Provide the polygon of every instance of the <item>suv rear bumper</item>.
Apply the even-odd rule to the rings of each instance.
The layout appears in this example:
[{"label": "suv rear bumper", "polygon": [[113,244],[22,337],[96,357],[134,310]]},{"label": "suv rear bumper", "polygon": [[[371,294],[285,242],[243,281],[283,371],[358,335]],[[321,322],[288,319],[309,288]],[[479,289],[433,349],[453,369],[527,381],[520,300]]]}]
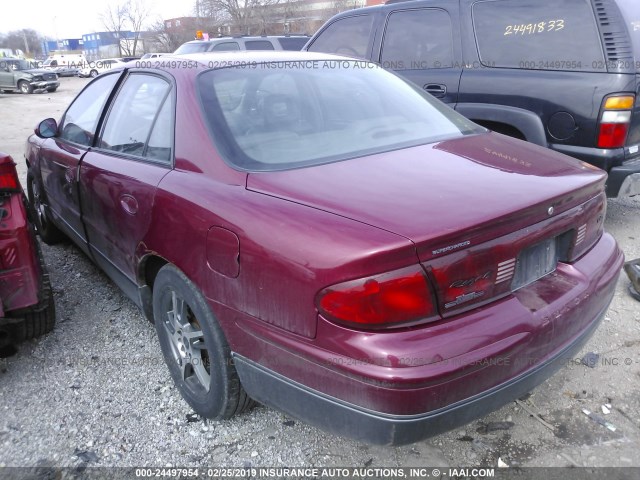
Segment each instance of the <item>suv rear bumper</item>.
[{"label": "suv rear bumper", "polygon": [[606,196],[611,198],[621,196],[635,195],[640,194],[640,156],[625,162],[625,149],[604,149],[581,147],[567,145],[551,144],[549,148],[581,160],[607,171],[609,175],[606,186]]}]

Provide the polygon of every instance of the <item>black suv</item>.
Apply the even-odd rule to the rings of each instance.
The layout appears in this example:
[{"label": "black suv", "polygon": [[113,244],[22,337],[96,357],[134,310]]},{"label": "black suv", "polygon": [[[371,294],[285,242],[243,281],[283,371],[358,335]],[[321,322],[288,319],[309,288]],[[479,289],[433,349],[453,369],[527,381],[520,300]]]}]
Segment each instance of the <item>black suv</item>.
[{"label": "black suv", "polygon": [[606,193],[610,196],[640,194],[640,6],[637,0],[427,0],[402,1],[392,0],[384,5],[348,11],[333,17],[314,35],[305,48],[310,51],[341,54],[370,60],[398,73],[476,122],[495,131],[527,140],[575,157],[606,170],[609,174]]}]

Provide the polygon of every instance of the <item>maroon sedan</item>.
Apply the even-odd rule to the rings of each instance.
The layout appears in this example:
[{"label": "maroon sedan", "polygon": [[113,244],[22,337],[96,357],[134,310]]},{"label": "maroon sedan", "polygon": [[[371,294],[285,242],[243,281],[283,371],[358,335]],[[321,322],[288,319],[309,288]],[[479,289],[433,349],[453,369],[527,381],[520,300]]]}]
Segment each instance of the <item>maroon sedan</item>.
[{"label": "maroon sedan", "polygon": [[321,54],[282,52],[245,52],[161,58],[150,68],[127,67],[103,74],[86,86],[59,120],[45,119],[28,142],[27,158],[31,190],[44,240],[53,242],[62,232],[79,245],[155,323],[168,368],[184,398],[197,413],[210,418],[228,418],[249,406],[251,398],[315,425],[371,443],[396,444],[412,442],[470,421],[529,391],[553,373],[586,342],[601,320],[612,298],[624,257],[613,238],[602,231],[606,207],[603,171],[535,145],[488,132],[394,75],[369,63]]},{"label": "maroon sedan", "polygon": [[52,330],[55,322],[55,307],[49,279],[33,229],[28,220],[26,199],[19,182],[14,161],[9,155],[0,152],[0,356],[12,349],[17,342],[44,334]]}]

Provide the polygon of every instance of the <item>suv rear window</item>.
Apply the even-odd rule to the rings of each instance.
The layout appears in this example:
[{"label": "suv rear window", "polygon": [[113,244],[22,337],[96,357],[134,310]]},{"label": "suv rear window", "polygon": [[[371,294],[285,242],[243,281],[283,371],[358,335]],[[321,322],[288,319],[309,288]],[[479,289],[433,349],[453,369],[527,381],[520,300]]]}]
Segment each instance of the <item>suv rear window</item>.
[{"label": "suv rear window", "polygon": [[634,57],[636,61],[636,69],[640,71],[640,9],[638,4],[638,0],[618,0],[618,4],[623,14],[624,20],[628,28],[632,38],[634,53]]},{"label": "suv rear window", "polygon": [[245,46],[246,50],[274,50],[274,46],[270,41],[266,40],[245,40]]},{"label": "suv rear window", "polygon": [[494,0],[476,2],[473,6],[473,21],[479,53],[482,62],[485,66],[545,70],[606,71],[600,37],[592,7],[588,0],[558,0],[554,2],[541,2],[537,0]]},{"label": "suv rear window", "polygon": [[299,37],[292,37],[278,38],[277,40],[280,44],[283,50],[296,51],[300,51],[305,46],[309,39],[308,37],[301,36]]},{"label": "suv rear window", "polygon": [[220,43],[214,44],[207,50],[210,51],[236,51],[240,50],[240,45],[236,42],[224,42]]},{"label": "suv rear window", "polygon": [[313,62],[270,62],[255,69],[227,68],[207,71],[198,77],[198,87],[207,121],[218,146],[227,160],[242,169],[257,171],[281,170],[336,161],[418,145],[432,143],[484,130],[416,87],[374,64],[362,61],[342,61],[328,60]]},{"label": "suv rear window", "polygon": [[178,55],[185,54],[198,53],[207,51],[208,47],[210,46],[210,42],[199,42],[197,43],[185,43],[178,48],[174,53]]}]

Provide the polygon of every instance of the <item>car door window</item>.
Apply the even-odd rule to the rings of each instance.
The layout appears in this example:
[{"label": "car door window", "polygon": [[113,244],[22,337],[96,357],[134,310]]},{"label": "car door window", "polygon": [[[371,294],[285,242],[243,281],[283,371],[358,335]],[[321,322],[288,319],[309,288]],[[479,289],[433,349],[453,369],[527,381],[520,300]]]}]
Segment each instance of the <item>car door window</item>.
[{"label": "car door window", "polygon": [[215,45],[209,50],[212,51],[235,51],[240,50],[239,44],[236,42],[224,42]]},{"label": "car door window", "polygon": [[153,126],[160,109],[171,88],[167,81],[155,75],[139,74],[131,74],[126,80],[118,93],[108,114],[99,144],[100,148],[130,155],[143,156]]},{"label": "car door window", "polygon": [[453,64],[453,34],[451,20],[447,12],[439,9],[423,9],[393,12],[389,17],[384,36],[381,58],[382,67],[396,70],[418,70],[444,68],[450,68]]},{"label": "car door window", "polygon": [[314,52],[332,53],[360,58],[366,58],[373,24],[373,15],[358,15],[340,19],[329,25],[315,40],[308,50]]},{"label": "car door window", "polygon": [[86,146],[91,146],[102,111],[107,99],[118,79],[120,75],[114,74],[102,76],[93,82],[78,95],[65,114],[60,126],[60,138],[78,144]]}]

